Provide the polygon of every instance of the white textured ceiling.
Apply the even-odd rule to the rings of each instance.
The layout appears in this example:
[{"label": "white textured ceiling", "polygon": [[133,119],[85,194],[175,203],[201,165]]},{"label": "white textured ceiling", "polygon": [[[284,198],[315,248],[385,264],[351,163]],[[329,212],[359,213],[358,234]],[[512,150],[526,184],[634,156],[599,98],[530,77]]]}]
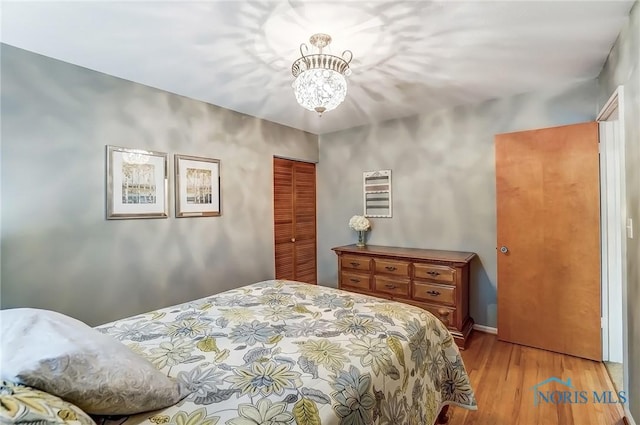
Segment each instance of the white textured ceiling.
[{"label": "white textured ceiling", "polygon": [[[317,134],[451,106],[505,96],[597,77],[634,1],[369,1],[259,1],[49,2],[2,2],[2,42],[61,60]],[[347,99],[340,107],[320,117],[298,106],[292,93],[290,65],[299,55],[298,46],[316,32],[325,32],[333,35],[332,54],[351,49],[354,55]]]}]

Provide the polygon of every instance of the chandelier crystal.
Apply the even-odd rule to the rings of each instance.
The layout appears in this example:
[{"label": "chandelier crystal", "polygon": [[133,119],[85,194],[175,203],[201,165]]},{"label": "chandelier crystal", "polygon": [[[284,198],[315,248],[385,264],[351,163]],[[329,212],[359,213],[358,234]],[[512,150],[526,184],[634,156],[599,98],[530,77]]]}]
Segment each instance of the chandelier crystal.
[{"label": "chandelier crystal", "polygon": [[301,56],[292,64],[292,74],[296,78],[292,85],[297,100],[300,105],[308,110],[317,112],[320,116],[325,112],[335,109],[345,99],[347,92],[347,82],[345,76],[352,74],[349,65],[353,56],[351,51],[345,50],[340,57],[323,53],[323,49],[332,42],[330,35],[319,33],[311,36],[309,42],[320,51],[316,54],[308,54],[309,50],[308,46],[302,42],[300,49]]}]

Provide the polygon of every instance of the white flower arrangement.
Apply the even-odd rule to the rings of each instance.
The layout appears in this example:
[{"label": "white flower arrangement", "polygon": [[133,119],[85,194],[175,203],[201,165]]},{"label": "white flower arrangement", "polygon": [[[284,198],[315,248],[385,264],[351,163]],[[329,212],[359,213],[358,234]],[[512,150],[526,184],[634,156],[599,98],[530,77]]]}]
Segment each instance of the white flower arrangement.
[{"label": "white flower arrangement", "polygon": [[349,227],[352,229],[356,231],[365,231],[369,230],[371,226],[369,221],[366,217],[358,215],[354,215],[349,221]]}]

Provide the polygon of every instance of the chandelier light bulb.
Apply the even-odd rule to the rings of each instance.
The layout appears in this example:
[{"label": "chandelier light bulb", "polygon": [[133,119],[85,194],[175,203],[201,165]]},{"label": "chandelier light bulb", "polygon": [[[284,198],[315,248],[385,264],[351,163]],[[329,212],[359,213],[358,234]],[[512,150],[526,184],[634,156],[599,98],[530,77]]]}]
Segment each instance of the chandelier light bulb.
[{"label": "chandelier light bulb", "polygon": [[320,51],[316,54],[308,54],[309,48],[303,43],[300,47],[301,56],[292,64],[292,74],[296,78],[292,85],[296,99],[301,106],[308,110],[317,112],[320,117],[324,112],[333,110],[343,102],[347,93],[347,82],[345,76],[352,74],[349,65],[353,56],[351,51],[347,50],[343,52],[342,57],[322,53],[323,48],[331,44],[331,36],[321,33],[310,36],[310,43]]}]

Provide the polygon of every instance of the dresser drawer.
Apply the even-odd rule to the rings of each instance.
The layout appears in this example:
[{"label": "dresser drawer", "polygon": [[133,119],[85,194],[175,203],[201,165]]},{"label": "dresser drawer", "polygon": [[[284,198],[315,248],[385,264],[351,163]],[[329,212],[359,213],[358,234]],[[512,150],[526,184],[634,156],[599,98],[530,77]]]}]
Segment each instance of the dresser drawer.
[{"label": "dresser drawer", "polygon": [[457,309],[449,308],[438,306],[424,305],[423,307],[435,316],[446,326],[452,328],[456,328],[456,317]]},{"label": "dresser drawer", "polygon": [[409,297],[409,281],[401,279],[377,275],[374,278],[374,289],[376,292],[385,293],[398,296],[405,297]]},{"label": "dresser drawer", "polygon": [[375,273],[381,273],[404,277],[409,277],[409,262],[400,261],[392,260],[374,259]]},{"label": "dresser drawer", "polygon": [[435,281],[449,283],[455,283],[455,269],[445,266],[429,264],[419,263],[414,263],[414,278],[429,279]]},{"label": "dresser drawer", "polygon": [[368,274],[359,273],[355,272],[342,271],[340,278],[341,286],[345,287],[356,288],[362,290],[370,290],[370,278]]},{"label": "dresser drawer", "polygon": [[455,305],[455,287],[434,284],[414,282],[413,287],[413,298],[430,302],[446,304],[451,305]]},{"label": "dresser drawer", "polygon": [[342,269],[356,270],[369,271],[370,269],[370,257],[355,256],[347,255],[343,255],[340,259],[340,265]]},{"label": "dresser drawer", "polygon": [[447,327],[455,329],[457,321],[457,310],[453,308],[431,304],[423,303],[411,300],[408,300],[404,302],[420,307],[428,311],[441,321]]}]

